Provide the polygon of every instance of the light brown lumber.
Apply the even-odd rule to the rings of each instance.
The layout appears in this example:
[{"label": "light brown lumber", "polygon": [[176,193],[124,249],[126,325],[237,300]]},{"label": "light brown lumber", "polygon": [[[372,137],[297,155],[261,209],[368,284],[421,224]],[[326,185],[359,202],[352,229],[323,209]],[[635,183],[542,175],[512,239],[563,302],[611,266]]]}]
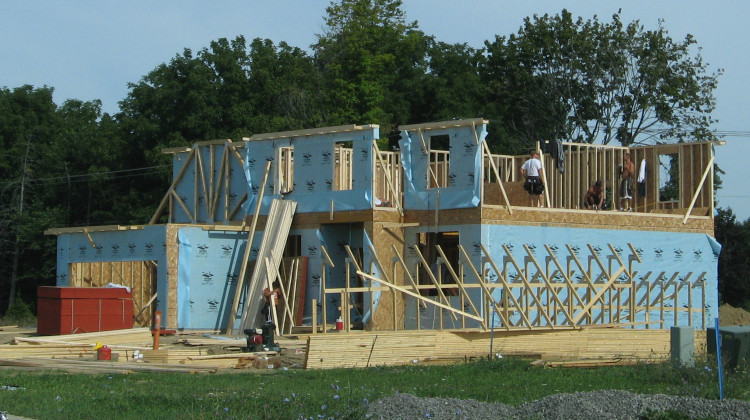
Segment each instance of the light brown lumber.
[{"label": "light brown lumber", "polygon": [[204,346],[208,345],[211,346],[234,347],[247,347],[247,339],[223,339],[201,338],[191,338],[189,339],[185,339],[183,343],[190,346]]},{"label": "light brown lumber", "polygon": [[277,352],[252,352],[248,353],[242,353],[222,354],[214,355],[196,356],[192,356],[186,358],[189,360],[201,360],[224,359],[251,358],[253,359],[262,356],[274,356],[278,354]]},{"label": "light brown lumber", "polygon": [[[150,348],[151,344],[149,343],[145,343],[142,345],[132,345],[113,344],[106,342],[105,344],[109,347],[113,349],[127,350],[128,349],[135,350],[142,349],[146,349]],[[42,343],[67,344],[75,345],[73,344],[82,345],[92,345],[96,343],[78,343],[62,341],[46,341]],[[36,341],[24,338],[18,337],[14,339],[19,342],[29,342],[33,343]]]},{"label": "light brown lumber", "polygon": [[[369,333],[332,334],[310,336],[306,367],[312,368],[358,367],[401,364],[417,361],[449,359],[460,359],[464,357],[480,357],[489,353],[490,333],[483,332],[400,331],[396,333],[385,332]],[[492,351],[502,354],[535,354],[547,359],[576,359],[587,358],[610,359],[663,360],[669,359],[669,330],[600,329],[590,329],[507,332],[495,333]],[[705,332],[696,331],[696,352],[705,351]]]},{"label": "light brown lumber", "polygon": [[132,343],[145,341],[148,342],[153,341],[149,327],[138,328],[86,333],[51,336],[25,337],[14,337],[15,342],[42,343],[68,343],[72,342],[79,343],[89,343],[93,344],[106,341],[117,343]]},{"label": "light brown lumber", "polygon": [[635,359],[619,358],[617,359],[606,359],[584,360],[558,361],[538,360],[531,363],[531,365],[549,367],[566,367],[570,368],[575,367],[593,367],[616,366],[629,366],[647,362],[653,362],[656,360],[644,359]]},{"label": "light brown lumber", "polygon": [[196,366],[188,368],[165,365],[156,366],[148,364],[132,362],[128,363],[104,361],[83,361],[59,359],[32,359],[28,358],[18,360],[0,359],[0,366],[32,367],[37,368],[44,368],[56,370],[62,370],[86,373],[116,372],[121,373],[126,373],[134,371],[161,372],[188,373],[212,373],[216,371],[216,368],[210,367],[200,367]]},{"label": "light brown lumber", "polygon": [[357,274],[367,279],[381,283],[388,287],[396,290],[423,301],[431,305],[437,306],[451,312],[452,315],[455,319],[456,314],[482,322],[482,318],[454,308],[449,305],[446,305],[440,302],[431,300],[411,291],[368,274],[357,270]]},{"label": "light brown lumber", "polygon": [[[247,240],[237,284],[229,316],[225,328],[229,333],[233,332],[236,315],[238,307],[245,281],[247,265],[251,254],[252,243],[255,232],[264,194],[265,189],[272,162],[268,161],[265,169],[264,176],[257,200],[251,225]],[[245,218],[243,218],[243,231],[245,224]]]}]

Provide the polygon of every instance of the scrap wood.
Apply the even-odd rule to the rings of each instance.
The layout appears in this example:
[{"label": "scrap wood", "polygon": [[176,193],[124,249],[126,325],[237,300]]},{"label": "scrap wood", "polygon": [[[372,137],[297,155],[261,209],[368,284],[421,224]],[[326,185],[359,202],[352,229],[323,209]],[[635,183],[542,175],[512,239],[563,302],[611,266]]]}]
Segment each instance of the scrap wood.
[{"label": "scrap wood", "polygon": [[18,349],[0,348],[0,358],[10,358],[14,359],[26,357],[39,357],[74,356],[80,357],[96,355],[96,351],[87,349],[77,348],[62,348],[48,349],[44,348],[36,349]]},{"label": "scrap wood", "polygon": [[251,365],[255,359],[245,358],[235,358],[233,359],[218,359],[209,361],[201,360],[188,360],[190,359],[181,360],[177,363],[181,366],[190,367],[194,366],[199,367],[211,367],[215,369],[233,369],[240,368]]},{"label": "scrap wood", "polygon": [[81,361],[65,359],[40,359],[27,358],[23,359],[0,359],[0,366],[44,368],[88,373],[107,372],[127,373],[135,371],[152,372],[197,373],[212,373],[216,372],[216,368],[212,367],[207,367],[193,366],[189,368],[162,364],[158,365],[129,362],[124,363],[120,362],[94,361]]},{"label": "scrap wood", "polygon": [[148,343],[153,342],[149,328],[134,328],[132,329],[116,330],[99,332],[74,334],[51,336],[23,337],[15,337],[13,342],[44,343],[75,343],[94,344],[98,342],[105,342],[109,344],[137,343],[144,342]]},{"label": "scrap wood", "polygon": [[[16,337],[14,340],[18,343],[32,343],[49,344],[49,343],[61,345],[62,344],[76,345],[80,347],[89,346],[89,347],[97,343],[80,343],[60,341],[46,340],[41,342],[33,338],[28,339],[24,338]],[[150,343],[137,346],[131,346],[115,344],[111,344],[107,342],[108,347],[114,350],[145,350],[150,348]]]},{"label": "scrap wood", "polygon": [[205,338],[192,338],[188,339],[182,340],[182,343],[191,346],[206,346],[204,345],[231,347],[247,347],[247,339],[227,339]]},{"label": "scrap wood", "polygon": [[277,355],[277,352],[270,351],[268,352],[260,352],[244,353],[222,354],[213,355],[197,356],[188,356],[187,359],[190,360],[199,360],[222,359],[247,358],[253,358],[264,356],[273,356]]},{"label": "scrap wood", "polygon": [[[12,344],[6,346],[16,348],[19,350],[24,350],[39,348],[49,349],[60,348],[91,348],[94,344],[84,343],[53,342],[41,342],[34,340],[22,340],[17,337]],[[4,344],[0,348],[5,348]]]},{"label": "scrap wood", "polygon": [[593,367],[616,366],[624,366],[635,365],[646,362],[654,362],[648,360],[632,358],[615,358],[613,359],[586,359],[562,361],[536,360],[530,364],[534,366],[553,367],[553,368],[560,367]]}]

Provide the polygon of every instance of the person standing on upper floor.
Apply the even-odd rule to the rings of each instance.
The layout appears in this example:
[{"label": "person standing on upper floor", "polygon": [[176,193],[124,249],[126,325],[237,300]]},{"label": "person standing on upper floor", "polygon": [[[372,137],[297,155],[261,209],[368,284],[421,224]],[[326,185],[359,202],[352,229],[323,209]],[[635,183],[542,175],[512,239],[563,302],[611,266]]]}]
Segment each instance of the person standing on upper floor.
[{"label": "person standing on upper floor", "polygon": [[630,156],[629,153],[625,153],[623,165],[620,166],[620,175],[621,179],[620,188],[620,211],[633,211],[632,206],[632,181],[635,174],[635,168]]},{"label": "person standing on upper floor", "polygon": [[543,195],[545,187],[542,175],[542,164],[539,158],[539,153],[535,150],[530,151],[530,157],[520,168],[521,175],[525,177],[524,189],[529,193],[530,203],[530,207],[543,207]]}]

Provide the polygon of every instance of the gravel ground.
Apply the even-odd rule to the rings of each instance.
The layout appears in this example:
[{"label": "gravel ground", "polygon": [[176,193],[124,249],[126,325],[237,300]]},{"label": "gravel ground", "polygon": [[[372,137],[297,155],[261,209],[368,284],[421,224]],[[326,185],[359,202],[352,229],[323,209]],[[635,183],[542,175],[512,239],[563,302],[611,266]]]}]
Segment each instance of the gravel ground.
[{"label": "gravel ground", "polygon": [[645,395],[622,391],[595,391],[582,393],[552,395],[536,401],[515,407],[499,403],[484,403],[472,400],[466,400],[438,398],[421,398],[401,393],[381,399],[371,404],[368,415],[370,419],[523,419],[638,419],[649,410],[656,412],[676,411],[695,419],[710,418],[729,420],[750,419],[750,402],[726,399],[721,401],[697,398],[663,395]]}]

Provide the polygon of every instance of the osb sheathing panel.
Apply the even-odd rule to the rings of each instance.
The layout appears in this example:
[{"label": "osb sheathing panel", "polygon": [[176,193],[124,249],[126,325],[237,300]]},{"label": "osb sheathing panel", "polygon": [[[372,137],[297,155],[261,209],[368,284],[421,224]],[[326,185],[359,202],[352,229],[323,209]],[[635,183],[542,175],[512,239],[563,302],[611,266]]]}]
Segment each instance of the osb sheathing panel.
[{"label": "osb sheathing panel", "polygon": [[396,223],[400,221],[400,215],[395,208],[380,208],[375,210],[345,211],[335,211],[332,218],[330,213],[309,213],[295,214],[292,225],[292,229],[307,228],[319,228],[322,224],[339,223],[376,222],[381,222]]},{"label": "osb sheathing panel", "polygon": [[[678,214],[674,215],[650,213],[649,214],[612,211],[562,210],[556,209],[513,208],[513,214],[509,214],[506,208],[490,208],[484,207],[482,213],[482,220],[484,224],[520,224],[564,227],[629,230],[681,232],[714,234],[713,228],[714,226],[713,219],[707,216],[691,217],[683,224],[684,217]],[[696,213],[705,213],[705,209],[696,209]]]},{"label": "osb sheathing panel", "polygon": [[[403,285],[403,278],[392,278],[393,274],[391,259],[397,256],[393,250],[393,245],[403,254],[404,238],[404,233],[402,228],[398,227],[386,227],[381,223],[366,223],[365,228],[372,240],[378,258],[390,281],[398,285]],[[390,290],[382,292],[378,305],[372,318],[373,330],[390,330],[394,329],[394,292]],[[404,324],[404,307],[403,298],[401,293],[395,293],[395,323],[396,329],[402,329]]]},{"label": "osb sheathing panel", "polygon": [[[480,208],[457,209],[434,211],[411,211],[405,214],[405,223],[418,223],[424,226],[480,224],[499,224],[604,229],[704,233],[713,236],[713,219],[707,216],[691,217],[683,225],[684,211],[681,216],[678,211],[672,214],[645,213],[609,211],[571,210],[526,207],[522,206],[512,207],[512,215],[505,206],[485,206]],[[706,213],[708,209],[700,208],[693,211],[693,215]]]},{"label": "osb sheathing panel", "polygon": [[168,224],[166,227],[166,234],[167,278],[168,285],[167,306],[167,328],[178,328],[177,320],[178,316],[178,298],[177,294],[178,276],[178,267],[179,251],[177,237],[180,225]]},{"label": "osb sheathing panel", "polygon": [[[502,186],[507,196],[511,206],[524,206],[529,204],[529,194],[523,188],[524,181],[515,181],[513,182],[504,182]],[[506,204],[499,184],[495,183],[484,183],[484,203],[491,205],[504,205]]]}]

